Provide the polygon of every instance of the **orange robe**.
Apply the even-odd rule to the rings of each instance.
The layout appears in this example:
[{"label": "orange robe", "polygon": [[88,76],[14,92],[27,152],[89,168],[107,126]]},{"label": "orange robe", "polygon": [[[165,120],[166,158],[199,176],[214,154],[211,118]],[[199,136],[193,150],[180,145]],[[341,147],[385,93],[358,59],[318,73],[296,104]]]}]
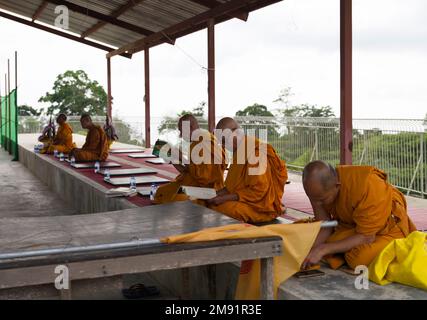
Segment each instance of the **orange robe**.
[{"label": "orange robe", "polygon": [[[189,199],[186,195],[177,193],[181,186],[190,186],[212,188],[219,190],[224,187],[224,171],[226,167],[224,150],[219,146],[214,135],[205,130],[202,131],[204,140],[194,141],[190,144],[190,161],[187,171],[178,175],[174,181],[165,185],[159,187],[155,195],[154,204],[166,203],[176,201],[184,201]],[[191,154],[195,153],[195,151],[199,150],[198,154],[201,158],[207,160],[200,163],[194,163]],[[203,145],[211,151],[209,155],[204,154]]]},{"label": "orange robe", "polygon": [[73,149],[76,148],[75,142],[74,144],[72,135],[73,131],[71,127],[68,123],[63,123],[65,124],[60,125],[52,143],[47,148],[46,153],[51,154],[56,150],[61,153],[61,152],[67,154]]},{"label": "orange robe", "polygon": [[[284,161],[280,159],[272,146],[264,143],[253,137],[245,137],[238,149],[233,155],[233,162],[230,167],[225,183],[227,190],[238,195],[239,201],[228,201],[220,205],[210,207],[240,221],[249,222],[264,222],[273,220],[284,212],[281,201],[284,191],[284,187],[288,177],[286,165]],[[255,168],[259,166],[254,157],[258,158],[263,152],[266,163],[266,167],[263,173],[255,174],[250,174],[250,168]],[[239,165],[239,153],[245,162]],[[249,139],[254,139],[254,143],[247,143]],[[245,149],[256,149],[251,151],[245,151]],[[251,144],[256,148],[250,148]]]},{"label": "orange robe", "polygon": [[336,167],[341,185],[338,196],[333,205],[328,209],[333,219],[337,220],[339,224],[335,231],[326,242],[339,241],[356,234],[375,235],[374,243],[360,245],[346,252],[344,256],[338,255],[327,258],[333,268],[337,268],[346,262],[353,269],[359,265],[368,266],[390,241],[396,239],[403,238],[416,229],[407,213],[407,206],[405,198],[401,192],[387,182],[387,175],[377,168],[370,166],[342,166]]},{"label": "orange robe", "polygon": [[87,135],[85,143],[81,149],[76,149],[74,152],[74,156],[77,162],[86,161],[105,161],[108,156],[108,151],[109,147],[107,137],[104,131],[101,127],[97,125],[93,125],[89,130]]}]

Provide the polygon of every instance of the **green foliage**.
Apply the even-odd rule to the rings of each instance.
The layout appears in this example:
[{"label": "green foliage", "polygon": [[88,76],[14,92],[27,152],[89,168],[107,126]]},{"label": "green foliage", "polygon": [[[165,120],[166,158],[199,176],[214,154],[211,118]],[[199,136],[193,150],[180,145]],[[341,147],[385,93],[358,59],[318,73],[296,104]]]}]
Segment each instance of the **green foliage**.
[{"label": "green foliage", "polygon": [[47,92],[45,96],[42,96],[38,101],[50,104],[47,110],[47,114],[60,113],[62,112],[68,115],[80,115],[83,113],[88,113],[93,116],[96,115],[106,115],[107,95],[103,87],[96,81],[90,80],[87,74],[82,70],[77,71],[67,71],[63,74],[58,75],[53,87],[51,93]]},{"label": "green foliage", "polygon": [[43,110],[37,110],[34,108],[30,106],[26,105],[20,105],[22,106],[18,106],[18,115],[21,116],[32,116],[39,117],[41,114]]},{"label": "green foliage", "polygon": [[241,117],[248,116],[256,116],[269,117],[273,117],[274,115],[269,111],[268,110],[266,106],[255,103],[254,105],[248,106],[244,109],[236,112],[236,116],[243,116]]},{"label": "green foliage", "polygon": [[294,106],[281,110],[282,114],[286,117],[298,117],[298,118],[302,117],[319,118],[317,117],[327,118],[336,117],[330,106],[321,106],[305,104]]},{"label": "green foliage", "polygon": [[[207,102],[201,101],[198,106],[194,108],[190,111],[184,110],[178,113],[175,117],[171,117],[169,116],[165,117],[158,127],[159,134],[165,133],[165,132],[169,131],[173,131],[178,129],[177,125],[178,123],[179,118],[183,116],[183,115],[190,114],[195,116],[196,118],[201,119],[205,119],[205,115],[206,103]],[[202,128],[204,126],[201,122],[200,124]]]},{"label": "green foliage", "polygon": [[274,120],[274,115],[270,112],[266,106],[255,103],[254,105],[248,106],[244,109],[236,112],[236,116],[241,117],[251,117],[247,119],[238,119],[241,126],[246,130],[251,130],[256,136],[260,137],[260,128],[267,129],[268,139],[273,138],[279,135],[278,130],[278,126]]}]

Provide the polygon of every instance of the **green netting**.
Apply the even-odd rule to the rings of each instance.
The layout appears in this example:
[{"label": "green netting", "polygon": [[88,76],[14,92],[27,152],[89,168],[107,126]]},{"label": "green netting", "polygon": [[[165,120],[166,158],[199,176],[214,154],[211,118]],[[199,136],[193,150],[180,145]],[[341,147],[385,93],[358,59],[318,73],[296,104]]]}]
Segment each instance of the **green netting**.
[{"label": "green netting", "polygon": [[17,97],[17,93],[16,89],[11,92],[10,97],[10,147],[9,152],[14,156],[13,160],[17,161],[19,156],[18,153],[18,114]]},{"label": "green netting", "polygon": [[17,96],[17,92],[15,88],[7,97],[2,97],[1,102],[1,135],[0,140],[3,148],[13,155],[13,160],[18,160],[18,119]]},{"label": "green netting", "polygon": [[6,101],[5,97],[0,97],[0,143],[3,147],[4,145],[5,126],[5,101]]}]

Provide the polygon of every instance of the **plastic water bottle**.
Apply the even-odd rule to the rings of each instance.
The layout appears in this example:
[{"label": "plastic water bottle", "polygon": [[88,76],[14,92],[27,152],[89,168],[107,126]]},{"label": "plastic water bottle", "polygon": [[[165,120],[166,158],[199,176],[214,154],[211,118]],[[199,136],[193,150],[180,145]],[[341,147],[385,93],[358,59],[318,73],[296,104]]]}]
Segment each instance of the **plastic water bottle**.
[{"label": "plastic water bottle", "polygon": [[58,150],[55,149],[54,152],[54,157],[57,158],[58,156]]},{"label": "plastic water bottle", "polygon": [[133,175],[130,179],[130,189],[134,191],[136,190],[136,179]]},{"label": "plastic water bottle", "polygon": [[109,169],[105,169],[104,174],[104,180],[106,181],[110,181],[110,173]]},{"label": "plastic water bottle", "polygon": [[99,161],[96,161],[95,164],[95,168],[94,172],[97,173],[98,173],[100,169],[100,165]]},{"label": "plastic water bottle", "polygon": [[156,184],[152,184],[151,186],[150,195],[150,200],[152,201],[154,200],[157,189],[158,188]]},{"label": "plastic water bottle", "polygon": [[71,165],[74,165],[76,161],[74,156],[72,156],[70,160]]},{"label": "plastic water bottle", "polygon": [[59,156],[60,161],[63,162],[64,160],[64,154],[61,152]]}]

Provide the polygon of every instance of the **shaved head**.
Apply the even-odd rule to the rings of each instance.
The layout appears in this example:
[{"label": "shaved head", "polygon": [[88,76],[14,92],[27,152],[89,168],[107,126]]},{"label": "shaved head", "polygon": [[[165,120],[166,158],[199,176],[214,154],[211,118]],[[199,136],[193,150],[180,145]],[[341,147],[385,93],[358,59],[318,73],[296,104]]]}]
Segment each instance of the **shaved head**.
[{"label": "shaved head", "polygon": [[192,133],[200,128],[199,124],[195,116],[191,114],[184,114],[178,121],[178,129],[180,132],[180,137],[187,141],[191,141]]},{"label": "shaved head", "polygon": [[215,135],[220,142],[227,150],[235,152],[243,139],[244,131],[240,127],[238,123],[234,119],[229,117],[222,118],[217,124],[215,131]]},{"label": "shaved head", "polygon": [[323,187],[325,191],[329,189],[334,186],[337,182],[337,174],[335,169],[333,166],[326,162],[318,160],[319,161],[313,161],[306,165],[303,171],[302,179],[304,184],[309,183],[319,183]]},{"label": "shaved head", "polygon": [[241,127],[239,125],[233,118],[228,117],[224,117],[226,118],[222,118],[218,123],[217,122],[216,129],[223,130],[228,129],[233,131]]},{"label": "shaved head", "polygon": [[328,163],[323,161],[318,160],[309,163],[304,168],[302,177],[303,185],[307,195],[311,201],[317,201],[325,204],[329,204],[334,201],[338,194],[339,188],[340,183],[338,177],[337,172],[333,166]]},{"label": "shaved head", "polygon": [[188,121],[190,122],[190,126],[193,126],[198,128],[199,126],[198,122],[195,116],[191,114],[186,114],[181,117],[180,118],[178,122],[178,126],[181,126],[183,121]]}]

